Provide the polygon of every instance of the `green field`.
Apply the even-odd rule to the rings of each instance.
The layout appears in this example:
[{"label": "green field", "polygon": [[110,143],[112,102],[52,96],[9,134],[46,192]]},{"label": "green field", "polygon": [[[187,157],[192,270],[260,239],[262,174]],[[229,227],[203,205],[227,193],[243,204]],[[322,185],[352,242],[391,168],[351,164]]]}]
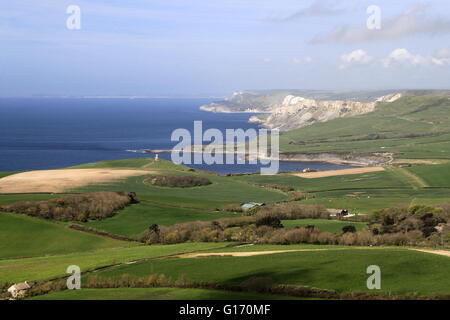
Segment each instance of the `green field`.
[{"label": "green field", "polygon": [[86,223],[87,226],[109,232],[114,234],[118,234],[128,236],[136,236],[153,224],[168,226],[175,224],[192,221],[204,221],[213,220],[226,217],[235,217],[237,214],[221,212],[211,212],[193,209],[188,209],[157,205],[146,202],[141,203],[126,207],[113,217],[108,219],[97,221],[93,221]]},{"label": "green field", "polygon": [[128,248],[101,250],[81,253],[77,253],[55,256],[20,259],[14,259],[0,260],[0,283],[4,283],[39,280],[46,280],[66,275],[66,268],[71,265],[76,265],[80,267],[82,271],[86,271],[105,266],[142,259],[147,259],[194,251],[225,247],[227,244],[221,243],[185,243],[183,244],[169,245],[141,246]]},{"label": "green field", "polygon": [[35,201],[48,200],[54,198],[59,197],[62,195],[52,194],[0,194],[0,205],[6,205],[14,202],[23,201]]},{"label": "green field", "polygon": [[297,300],[296,298],[284,296],[243,292],[239,292],[199,289],[163,288],[120,288],[118,289],[91,289],[67,290],[45,295],[30,298],[30,300]]},{"label": "green field", "polygon": [[[402,206],[408,206],[414,204],[436,204],[450,202],[450,190],[444,187],[438,188],[421,187],[416,180],[404,173],[405,168],[387,168],[387,171],[354,175],[340,176],[312,179],[299,178],[290,174],[281,174],[274,176],[267,176],[253,175],[237,177],[233,179],[254,183],[275,184],[294,187],[298,191],[309,192],[308,199],[298,202],[302,204],[309,204],[322,205],[328,208],[341,209],[348,209],[353,213],[369,213],[375,210],[389,207]],[[439,179],[441,185],[445,186],[448,164],[443,165],[417,166],[407,170],[416,170],[412,173],[427,183],[426,174],[420,175],[419,170],[426,170],[430,172],[429,177],[433,176]],[[429,184],[433,186],[433,180]],[[438,187],[438,183],[434,183]]]},{"label": "green field", "polygon": [[250,175],[234,178],[243,181],[258,183],[262,183],[284,185],[293,187],[297,190],[311,192],[319,191],[338,190],[342,189],[349,190],[353,189],[370,188],[376,189],[385,188],[407,188],[411,186],[406,182],[401,180],[397,175],[390,171],[384,171],[382,172],[376,172],[354,175],[337,176],[331,177],[311,179],[302,178],[287,174],[281,174],[273,176]]},{"label": "green field", "polygon": [[449,195],[450,193],[450,163],[444,163],[446,164],[416,166],[408,168],[408,172],[409,171],[419,177],[423,180],[431,187],[444,187],[449,188]]},{"label": "green field", "polygon": [[216,257],[181,259],[159,259],[127,266],[123,266],[103,271],[99,275],[113,277],[119,277],[123,274],[143,276],[153,273],[161,273],[175,280],[184,275],[192,280],[201,281],[209,281],[232,285],[237,285],[252,277],[269,277],[277,284],[283,284],[306,285],[320,288],[336,290],[340,292],[351,291],[367,291],[366,282],[368,276],[365,271],[369,265],[378,265],[381,269],[382,275],[382,287],[380,292],[398,294],[406,294],[416,292],[425,295],[439,293],[450,293],[450,279],[447,274],[450,267],[450,259],[441,256],[402,249],[331,249],[327,251],[320,251],[285,253],[247,257]]},{"label": "green field", "polygon": [[287,229],[292,229],[296,227],[305,227],[310,225],[314,225],[316,229],[333,233],[342,233],[342,227],[351,225],[355,227],[357,231],[362,231],[366,227],[365,223],[358,222],[342,221],[331,220],[317,219],[305,219],[301,220],[283,220],[282,222],[283,226]]},{"label": "green field", "polygon": [[151,158],[138,158],[136,159],[114,160],[77,166],[71,168],[129,168],[151,170],[157,170],[157,172],[162,174],[197,175],[205,176],[213,182],[211,185],[198,187],[186,188],[179,188],[159,187],[145,182],[146,178],[153,174],[154,171],[149,171],[148,175],[130,177],[122,180],[111,183],[88,186],[71,190],[75,192],[116,191],[130,191],[138,193],[138,198],[166,204],[196,208],[205,208],[216,209],[234,203],[249,202],[253,201],[258,202],[274,202],[288,199],[290,196],[277,190],[271,190],[263,188],[230,178],[206,173],[201,171],[191,172],[188,167],[176,165],[167,160],[160,160],[156,162]]},{"label": "green field", "polygon": [[121,241],[81,232],[69,229],[63,225],[36,218],[16,214],[6,213],[0,213],[0,259],[12,258],[64,254],[78,252],[83,252],[101,249],[133,246],[133,243]]},{"label": "green field", "polygon": [[188,188],[176,188],[160,187],[144,183],[144,181],[150,174],[145,176],[131,177],[115,183],[89,186],[73,190],[75,192],[115,191],[122,191],[124,190],[136,192],[140,198],[158,201],[164,199],[167,203],[178,204],[176,199],[191,199],[191,204],[198,200],[200,203],[200,207],[205,207],[204,200],[211,204],[222,206],[232,203],[249,202],[272,202],[284,200],[289,198],[289,196],[279,191],[266,189],[239,181],[225,177],[210,175],[207,177],[214,183],[207,186]]}]

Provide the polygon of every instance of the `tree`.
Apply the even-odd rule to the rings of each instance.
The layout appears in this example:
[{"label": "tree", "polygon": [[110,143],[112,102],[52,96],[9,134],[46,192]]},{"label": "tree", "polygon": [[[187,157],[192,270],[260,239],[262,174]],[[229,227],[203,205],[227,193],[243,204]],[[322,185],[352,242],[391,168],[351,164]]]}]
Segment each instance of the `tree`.
[{"label": "tree", "polygon": [[149,227],[149,231],[153,232],[159,235],[160,231],[159,225],[157,224],[153,224]]},{"label": "tree", "polygon": [[258,218],[255,223],[257,227],[265,225],[265,226],[269,226],[273,228],[283,228],[283,226],[280,219],[272,216],[265,216]]},{"label": "tree", "polygon": [[357,231],[355,227],[356,226],[350,225],[346,226],[345,225],[342,229],[343,233],[355,233]]}]

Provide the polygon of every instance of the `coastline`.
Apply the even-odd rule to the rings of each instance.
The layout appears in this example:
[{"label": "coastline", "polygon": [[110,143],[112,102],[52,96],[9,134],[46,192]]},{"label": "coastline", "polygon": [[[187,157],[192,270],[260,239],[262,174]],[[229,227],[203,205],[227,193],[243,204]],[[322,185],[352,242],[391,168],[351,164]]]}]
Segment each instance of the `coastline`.
[{"label": "coastline", "polygon": [[[357,155],[346,153],[338,154],[340,153],[280,153],[279,158],[272,158],[273,160],[277,160],[281,162],[296,162],[325,163],[339,165],[347,165],[361,167],[381,166],[385,166],[393,162],[392,154],[379,154]],[[194,154],[203,153],[196,151],[160,149],[149,149],[142,152],[145,153],[160,153],[183,152]],[[252,155],[248,153],[222,151],[217,154],[228,154],[232,153],[238,155],[245,155],[246,160]]]}]

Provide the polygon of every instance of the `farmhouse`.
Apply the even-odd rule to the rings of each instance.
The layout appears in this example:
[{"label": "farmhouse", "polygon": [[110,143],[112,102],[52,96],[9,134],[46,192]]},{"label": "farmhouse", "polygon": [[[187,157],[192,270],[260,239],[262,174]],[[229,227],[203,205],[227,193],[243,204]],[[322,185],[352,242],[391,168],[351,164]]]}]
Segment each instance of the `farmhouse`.
[{"label": "farmhouse", "polygon": [[331,209],[327,211],[330,212],[330,217],[345,217],[349,216],[349,211],[347,209],[339,210],[338,210]]},{"label": "farmhouse", "polygon": [[16,299],[25,297],[26,293],[31,287],[26,281],[25,282],[17,284],[12,285],[7,291],[11,294],[12,297]]},{"label": "farmhouse", "polygon": [[251,202],[247,203],[241,204],[241,207],[244,212],[248,211],[254,208],[263,206],[266,204],[264,203],[258,203],[254,202]]}]

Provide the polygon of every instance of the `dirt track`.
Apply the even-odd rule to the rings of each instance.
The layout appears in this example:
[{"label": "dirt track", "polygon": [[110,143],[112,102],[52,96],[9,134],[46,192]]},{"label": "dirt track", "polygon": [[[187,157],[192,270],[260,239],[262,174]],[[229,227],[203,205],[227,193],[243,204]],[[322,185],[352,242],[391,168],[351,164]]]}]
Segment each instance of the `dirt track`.
[{"label": "dirt track", "polygon": [[314,178],[320,178],[336,176],[348,175],[365,174],[363,173],[378,172],[386,170],[382,167],[365,167],[361,168],[357,168],[337,170],[323,171],[318,172],[300,173],[294,173],[293,175],[303,178],[313,179]]},{"label": "dirt track", "polygon": [[418,249],[411,249],[413,250],[421,252],[429,253],[434,254],[450,257],[450,251],[444,250],[436,250]]},{"label": "dirt track", "polygon": [[135,176],[154,173],[155,172],[140,170],[104,169],[65,169],[63,170],[44,170],[25,172],[12,175],[0,179],[0,193],[26,193],[49,192],[60,193],[74,188],[81,187],[92,184],[106,183],[132,176]]},{"label": "dirt track", "polygon": [[[285,250],[263,251],[240,252],[234,252],[212,253],[196,253],[180,255],[179,258],[191,258],[214,257],[224,257],[228,256],[237,257],[245,257],[261,255],[265,255],[281,253],[298,252],[303,252],[322,251],[331,250],[329,249],[298,249],[296,250]],[[333,249],[334,250],[338,250],[341,248]]]},{"label": "dirt track", "polygon": [[[280,253],[299,252],[329,251],[344,250],[363,250],[368,249],[372,250],[383,249],[387,249],[384,247],[355,247],[353,248],[335,248],[313,249],[307,249],[285,250],[263,251],[235,252],[208,253],[198,253],[184,254],[177,257],[182,258],[196,258],[219,257],[246,257],[262,255],[267,255]],[[409,250],[418,251],[426,253],[435,254],[450,257],[450,251],[444,250],[433,250],[421,249],[409,248]]]}]

